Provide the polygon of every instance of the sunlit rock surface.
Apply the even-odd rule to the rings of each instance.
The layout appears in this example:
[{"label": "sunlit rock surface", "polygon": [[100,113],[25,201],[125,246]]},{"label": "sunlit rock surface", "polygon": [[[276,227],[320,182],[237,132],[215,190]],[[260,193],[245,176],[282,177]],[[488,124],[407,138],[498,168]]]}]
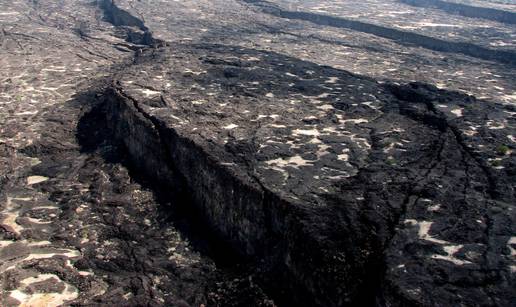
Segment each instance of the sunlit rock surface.
[{"label": "sunlit rock surface", "polygon": [[[119,5],[139,16],[143,16],[156,37],[168,41],[203,42],[220,43],[272,50],[301,59],[381,79],[428,82],[442,88],[466,92],[480,98],[487,98],[504,103],[516,103],[515,71],[502,62],[486,61],[481,54],[501,52],[515,64],[516,50],[514,43],[514,25],[484,19],[452,15],[438,9],[415,7],[395,0],[383,1],[258,1],[254,0],[240,1],[167,1],[143,1],[119,1]],[[430,49],[420,45],[425,37],[442,40],[446,50],[460,47],[467,50],[472,46],[487,49],[475,53],[478,57],[467,54]],[[357,27],[341,27],[327,26],[327,16],[364,24]],[[416,41],[406,41],[404,33],[423,35]],[[285,14],[282,18],[280,10],[301,15]],[[369,25],[380,27],[373,34]],[[393,39],[385,38],[385,31],[390,32]],[[318,23],[311,23],[315,19],[319,19]]]},{"label": "sunlit rock surface", "polygon": [[[468,305],[511,306],[515,300],[516,249],[515,180],[516,107],[514,25],[510,21],[515,5],[482,1],[447,1],[474,7],[464,13],[450,11],[437,0],[428,8],[411,1],[115,1],[16,1],[0,1],[0,90],[0,306],[116,305],[217,306]],[[499,10],[504,17],[475,17],[474,6]]]},{"label": "sunlit rock surface", "polygon": [[[118,305],[164,305],[213,303],[226,299],[237,303],[254,305],[267,300],[246,273],[218,271],[212,259],[199,254],[200,247],[194,249],[195,233],[188,238],[174,226],[171,219],[180,224],[182,219],[159,208],[157,199],[149,190],[135,183],[121,163],[123,156],[107,144],[100,144],[106,132],[94,117],[80,121],[102,89],[94,86],[103,77],[112,73],[111,66],[126,65],[140,45],[128,42],[128,32],[103,21],[103,11],[89,1],[2,1],[0,5],[1,40],[0,147],[0,306],[56,306],[64,304],[93,305],[111,304]],[[98,152],[93,151],[98,144]]]},{"label": "sunlit rock surface", "polygon": [[[458,299],[457,292],[468,303],[490,296],[493,304],[506,304],[511,300],[495,293],[510,293],[503,280],[510,280],[514,263],[510,256],[501,254],[511,239],[514,197],[512,188],[514,161],[509,152],[499,153],[514,129],[514,106],[497,105],[455,92],[449,92],[424,84],[384,84],[343,71],[266,51],[217,45],[174,46],[142,54],[134,66],[117,76],[107,95],[108,120],[137,163],[158,180],[164,175],[163,165],[170,165],[170,173],[184,181],[191,190],[193,200],[221,235],[232,241],[241,251],[254,257],[271,259],[273,268],[287,271],[287,279],[302,280],[300,294],[307,289],[317,305],[339,305],[368,299],[364,286],[377,286],[378,278],[383,278],[381,298],[390,303],[401,301],[433,305]],[[505,277],[493,288],[483,288],[486,268]],[[462,284],[442,281],[455,278],[461,276]],[[490,229],[503,223],[510,228]],[[442,276],[435,276],[435,269],[442,270]],[[430,294],[440,292],[438,299]],[[379,273],[387,266],[385,274]]]}]

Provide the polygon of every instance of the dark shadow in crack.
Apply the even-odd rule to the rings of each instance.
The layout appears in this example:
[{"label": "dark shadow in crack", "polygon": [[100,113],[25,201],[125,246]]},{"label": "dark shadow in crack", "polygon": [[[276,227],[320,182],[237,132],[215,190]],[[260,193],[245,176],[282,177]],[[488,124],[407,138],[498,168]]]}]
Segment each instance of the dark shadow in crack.
[{"label": "dark shadow in crack", "polygon": [[492,8],[473,6],[465,4],[438,0],[399,0],[399,2],[418,7],[424,7],[440,9],[448,13],[467,17],[480,18],[501,22],[511,24],[516,24],[516,13]]},{"label": "dark shadow in crack", "polygon": [[[167,217],[167,222],[173,224],[192,244],[195,249],[215,260],[219,266],[232,267],[246,261],[221,239],[214,236],[204,221],[199,218],[200,214],[195,211],[195,207],[191,205],[192,201],[184,187],[178,188],[172,188],[156,178],[151,178],[139,170],[141,166],[135,164],[128,156],[122,144],[114,139],[112,133],[108,128],[106,121],[106,115],[104,96],[98,92],[86,92],[75,97],[77,102],[82,103],[87,110],[80,119],[77,126],[77,139],[83,153],[100,153],[107,163],[119,163],[127,167],[133,180],[146,189],[154,192],[157,201],[161,204],[162,214]],[[173,178],[174,183],[178,186],[184,186],[181,178]]]},{"label": "dark shadow in crack", "polygon": [[[123,165],[129,172],[130,179],[147,191],[151,191],[157,204],[157,218],[162,225],[157,225],[158,229],[170,227],[170,225],[180,233],[182,239],[187,241],[193,252],[199,253],[202,257],[201,263],[177,269],[172,259],[169,264],[158,262],[156,270],[166,269],[171,271],[171,275],[178,275],[171,282],[182,288],[186,293],[179,293],[179,296],[196,298],[195,293],[204,291],[200,287],[205,287],[204,294],[208,304],[214,306],[271,306],[272,302],[257,284],[253,282],[253,278],[259,279],[260,272],[256,271],[256,264],[240,254],[229,244],[224,239],[217,237],[193,205],[188,193],[184,190],[169,186],[171,182],[181,186],[181,177],[166,181],[166,185],[158,178],[149,177],[145,172],[141,172],[141,166],[128,156],[124,146],[114,138],[106,123],[105,97],[103,93],[104,85],[93,90],[76,95],[71,103],[81,107],[83,114],[78,121],[76,135],[80,148],[81,153],[90,156],[99,156],[103,159],[101,167],[110,169],[118,164]],[[203,267],[206,258],[214,262],[217,268],[214,273]],[[114,204],[109,204],[97,210],[109,211]],[[204,304],[204,301],[188,301],[192,306]],[[138,259],[144,264],[155,260]],[[173,292],[182,290],[178,288],[169,290]],[[168,239],[162,237],[164,246]],[[120,270],[132,270],[121,266]],[[112,185],[116,187],[117,183],[113,181]],[[122,240],[130,240],[125,236]],[[193,283],[189,289],[188,283]]]},{"label": "dark shadow in crack", "polygon": [[265,32],[272,34],[276,34],[296,37],[298,39],[302,41],[311,40],[315,40],[323,43],[346,47],[356,49],[361,49],[369,52],[382,53],[388,52],[385,48],[381,48],[380,46],[368,46],[356,44],[349,43],[337,38],[331,39],[315,34],[302,35],[293,32],[289,32],[276,27],[273,27],[265,25],[260,25]]}]

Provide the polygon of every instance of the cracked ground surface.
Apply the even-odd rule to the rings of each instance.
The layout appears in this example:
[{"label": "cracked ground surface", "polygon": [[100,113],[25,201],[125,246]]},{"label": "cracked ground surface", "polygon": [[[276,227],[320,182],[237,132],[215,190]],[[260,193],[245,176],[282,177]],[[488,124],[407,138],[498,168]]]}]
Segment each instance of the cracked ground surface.
[{"label": "cracked ground surface", "polygon": [[[1,145],[1,192],[2,198],[0,254],[1,293],[0,300],[2,306],[56,306],[70,303],[81,304],[175,305],[216,303],[232,296],[229,292],[247,291],[245,299],[253,305],[267,301],[248,276],[228,270],[221,273],[210,258],[201,255],[171,222],[171,214],[162,211],[153,193],[132,180],[115,151],[108,145],[98,144],[98,149],[85,153],[76,138],[79,119],[88,109],[88,103],[95,99],[95,94],[85,95],[94,82],[110,72],[111,66],[132,53],[123,33],[101,19],[100,10],[87,1],[67,1],[35,4],[29,1],[2,2],[2,40]],[[87,36],[82,37],[78,32],[80,27],[88,30]],[[99,125],[84,132],[88,138]],[[112,163],[105,163],[105,155],[114,157]],[[86,141],[90,147],[100,140]],[[235,295],[230,301],[239,304]]]},{"label": "cracked ground surface", "polygon": [[[441,10],[415,7],[396,1],[362,1],[359,8],[345,1],[118,1],[116,11],[103,1],[29,1],[0,1],[0,90],[0,306],[82,305],[267,306],[290,304],[305,299],[307,304],[327,306],[363,303],[381,305],[469,305],[510,306],[515,300],[516,245],[515,212],[515,72],[513,64],[485,58],[503,51],[510,63],[515,55],[513,26],[489,20],[452,16]],[[152,131],[159,131],[160,144],[177,135],[195,146],[192,164],[172,165],[186,183],[196,188],[194,198],[170,198],[132,167],[135,151],[153,164]],[[355,29],[345,19],[444,40],[447,48],[463,41],[488,49],[485,54],[443,51],[394,38],[367,26]],[[246,207],[238,200],[226,198],[232,183],[281,199],[281,211],[272,205]],[[199,219],[179,209],[197,200],[231,205],[208,210],[208,219]],[[114,101],[125,104],[136,119],[114,107],[103,106]],[[227,183],[198,180],[221,172]],[[338,26],[327,23],[326,14],[339,19]],[[191,161],[169,149],[178,161]],[[139,124],[141,115],[152,124]],[[123,147],[114,138],[127,139]],[[492,5],[500,9],[512,10],[501,4]]]}]

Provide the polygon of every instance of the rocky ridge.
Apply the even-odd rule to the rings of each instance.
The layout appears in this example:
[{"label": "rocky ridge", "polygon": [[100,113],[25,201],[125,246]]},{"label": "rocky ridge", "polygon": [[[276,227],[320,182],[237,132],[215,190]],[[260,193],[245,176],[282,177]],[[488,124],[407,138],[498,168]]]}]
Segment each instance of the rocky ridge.
[{"label": "rocky ridge", "polygon": [[[369,79],[269,52],[217,45],[176,46],[150,52],[139,57],[132,68],[124,71],[107,95],[116,97],[107,102],[108,121],[137,164],[153,178],[175,178],[188,188],[193,202],[220,236],[228,240],[243,253],[265,263],[265,270],[286,272],[285,283],[298,288],[285,290],[311,294],[301,300],[313,299],[315,305],[342,305],[369,301],[371,286],[380,288],[377,298],[390,305],[400,301],[430,305],[457,300],[457,293],[471,302],[490,296],[492,304],[508,305],[512,298],[490,292],[510,293],[513,261],[502,253],[513,231],[506,227],[491,229],[512,219],[514,160],[499,151],[513,123],[513,107],[488,104],[463,94],[443,91],[424,84],[382,84]],[[494,272],[490,262],[501,268],[495,275],[504,276],[484,293],[478,291],[490,277],[479,272]],[[464,283],[447,283],[459,270]],[[435,291],[442,291],[438,301],[431,300]],[[458,224],[451,230],[445,231],[452,219]],[[435,270],[443,270],[442,277],[435,277]],[[456,206],[469,208],[465,213]]]},{"label": "rocky ridge", "polygon": [[[26,144],[6,142],[2,191],[5,196],[2,224],[5,230],[1,256],[11,262],[2,272],[9,295],[3,301],[28,303],[51,298],[56,304],[74,300],[77,305],[91,302],[92,292],[96,303],[160,304],[271,305],[264,291],[281,304],[301,303],[330,306],[355,304],[382,305],[402,304],[413,305],[467,304],[510,305],[514,299],[514,191],[515,162],[512,156],[515,108],[421,83],[401,84],[376,80],[271,51],[234,45],[176,43],[154,38],[142,19],[106,0],[97,6],[114,28],[104,24],[119,39],[112,52],[126,52],[126,60],[105,70],[105,77],[69,93],[73,99],[58,107],[52,106],[31,120],[47,126],[47,132]],[[190,208],[214,234],[215,247],[193,246],[209,255],[228,247],[250,268],[229,273],[204,256],[190,250],[177,221],[170,223],[167,201],[175,208]],[[53,224],[48,223],[49,212],[33,217],[34,203],[37,209],[44,202],[50,202],[43,210],[60,210]],[[11,160],[13,151],[20,152],[23,163]],[[2,133],[16,132],[17,127],[9,126]],[[30,195],[18,188],[29,187]],[[57,278],[59,288],[51,289]]]}]

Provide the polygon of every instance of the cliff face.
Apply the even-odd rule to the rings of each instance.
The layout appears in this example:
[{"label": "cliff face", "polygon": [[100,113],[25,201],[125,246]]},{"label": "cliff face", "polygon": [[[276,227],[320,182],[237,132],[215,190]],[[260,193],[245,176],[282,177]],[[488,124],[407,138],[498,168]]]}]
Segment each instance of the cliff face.
[{"label": "cliff face", "polygon": [[[132,67],[119,74],[106,96],[107,119],[115,135],[124,145],[139,170],[165,186],[179,186],[220,239],[227,241],[243,255],[252,258],[265,279],[275,280],[271,287],[278,297],[295,297],[306,304],[333,306],[362,303],[394,304],[402,301],[408,304],[438,304],[455,300],[458,292],[464,302],[473,303],[481,295],[490,297],[491,303],[508,304],[511,296],[495,295],[508,292],[511,259],[494,251],[506,243],[512,231],[507,223],[512,217],[503,213],[515,201],[510,183],[514,175],[512,160],[498,152],[508,126],[493,129],[494,122],[484,123],[487,117],[511,125],[507,115],[513,108],[487,104],[472,97],[417,83],[405,85],[383,84],[345,72],[300,61],[274,53],[213,45],[175,46],[142,54]],[[483,273],[487,269],[505,277],[495,281]],[[510,228],[491,229],[495,220]],[[361,101],[371,93],[375,97],[373,102]],[[493,281],[497,286],[478,290]],[[461,283],[450,282],[461,274]],[[451,219],[456,226],[446,231]],[[435,270],[443,272],[436,277]]]}]

